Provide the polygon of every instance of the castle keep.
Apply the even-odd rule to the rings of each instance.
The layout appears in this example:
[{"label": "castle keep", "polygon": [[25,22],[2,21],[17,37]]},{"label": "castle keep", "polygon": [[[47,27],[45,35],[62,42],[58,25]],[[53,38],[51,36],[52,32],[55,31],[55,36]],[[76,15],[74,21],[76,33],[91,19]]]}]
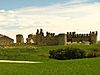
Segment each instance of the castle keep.
[{"label": "castle keep", "polygon": [[[76,32],[67,32],[66,34],[64,33],[60,33],[62,34],[55,35],[55,33],[46,32],[46,36],[44,36],[44,33],[42,29],[39,30],[38,28],[36,34],[37,35],[29,34],[27,39],[26,40],[27,45],[28,44],[43,45],[65,45],[69,42],[73,43],[74,42],[81,42],[81,43],[85,42],[89,42],[89,44],[96,44],[97,40],[97,31],[93,32],[91,32],[88,34],[76,34]],[[20,42],[24,40],[22,38],[24,37],[17,38],[19,37],[17,36],[16,35],[16,40],[21,40],[18,42],[16,43],[20,43],[19,42],[22,43],[24,42],[22,42]]]}]

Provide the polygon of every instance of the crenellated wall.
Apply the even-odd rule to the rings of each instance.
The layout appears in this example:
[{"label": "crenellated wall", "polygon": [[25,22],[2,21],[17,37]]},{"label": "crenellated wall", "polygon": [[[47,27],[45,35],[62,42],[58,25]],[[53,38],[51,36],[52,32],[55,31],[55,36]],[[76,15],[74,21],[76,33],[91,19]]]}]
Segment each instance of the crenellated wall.
[{"label": "crenellated wall", "polygon": [[42,29],[41,28],[39,32],[39,29],[37,29],[36,36],[32,37],[34,35],[28,35],[28,38],[26,39],[28,44],[30,44],[33,40],[34,42],[34,44],[39,45],[65,45],[66,41],[66,34],[63,34],[55,35],[55,33],[46,32],[46,36],[45,37]]},{"label": "crenellated wall", "polygon": [[[26,44],[30,44],[41,45],[67,45],[65,44],[71,42],[71,43],[75,42],[79,42],[84,43],[85,42],[89,42],[89,44],[96,44],[97,42],[97,38],[98,32],[97,31],[93,32],[93,31],[88,34],[78,34],[75,32],[67,32],[67,34],[62,33],[57,35],[55,35],[55,33],[46,32],[46,36],[44,36],[44,33],[42,29],[38,30],[40,29],[37,29],[36,35],[30,34],[29,34],[27,39],[26,37]],[[0,45],[9,45],[14,44],[14,40],[8,37],[9,36],[1,35],[0,33]],[[19,44],[24,44],[24,39],[22,34],[17,34],[16,37],[16,44],[19,45],[17,44],[21,45]]]},{"label": "crenellated wall", "polygon": [[62,33],[62,34],[55,35],[55,33],[46,32],[46,36],[45,37],[42,29],[38,30],[40,29],[37,29],[36,35],[29,34],[27,40],[26,38],[27,42],[25,43],[30,44],[32,44],[33,43],[37,45],[66,45],[67,42],[72,42],[70,43],[77,42],[90,42],[90,44],[96,44],[97,40],[97,31],[95,32],[91,32],[88,34],[76,34],[76,32],[67,32],[67,34]]},{"label": "crenellated wall", "polygon": [[91,43],[89,44],[96,44],[97,40],[97,31],[93,32],[89,31],[91,32],[88,34],[76,34],[76,32],[67,32],[67,42],[80,42],[87,41]]}]

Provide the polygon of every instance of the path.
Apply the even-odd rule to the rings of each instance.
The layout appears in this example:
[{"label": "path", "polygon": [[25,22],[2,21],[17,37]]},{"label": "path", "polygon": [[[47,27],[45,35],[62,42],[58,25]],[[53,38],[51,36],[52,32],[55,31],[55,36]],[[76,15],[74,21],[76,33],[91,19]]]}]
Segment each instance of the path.
[{"label": "path", "polygon": [[7,63],[42,63],[44,62],[39,62],[27,61],[19,61],[7,60],[0,60],[0,62]]}]

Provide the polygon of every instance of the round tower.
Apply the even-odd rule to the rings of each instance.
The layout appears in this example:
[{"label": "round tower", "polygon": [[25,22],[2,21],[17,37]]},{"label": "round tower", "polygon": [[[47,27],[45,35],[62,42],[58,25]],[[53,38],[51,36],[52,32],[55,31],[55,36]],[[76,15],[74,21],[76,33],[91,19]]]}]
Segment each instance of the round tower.
[{"label": "round tower", "polygon": [[96,31],[94,32],[90,32],[89,40],[90,44],[96,44],[97,42],[97,36],[98,32]]},{"label": "round tower", "polygon": [[19,44],[23,44],[24,43],[24,39],[22,34],[17,34],[16,37],[16,43]]},{"label": "round tower", "polygon": [[67,40],[66,37],[67,39],[66,34],[62,33],[64,34],[59,34],[58,37],[58,45],[66,45]]}]

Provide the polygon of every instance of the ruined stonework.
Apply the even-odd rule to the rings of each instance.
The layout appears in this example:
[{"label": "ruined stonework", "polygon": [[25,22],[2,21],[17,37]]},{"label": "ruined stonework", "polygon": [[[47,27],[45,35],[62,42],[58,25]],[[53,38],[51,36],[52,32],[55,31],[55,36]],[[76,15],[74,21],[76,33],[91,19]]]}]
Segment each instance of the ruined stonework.
[{"label": "ruined stonework", "polygon": [[[89,42],[89,44],[96,44],[97,42],[97,36],[98,32],[97,31],[93,32],[89,31],[91,32],[88,34],[76,34],[76,32],[67,32],[66,34],[62,33],[61,33],[57,35],[55,35],[55,33],[46,32],[46,36],[44,36],[44,33],[42,29],[38,30],[40,29],[37,29],[36,35],[30,34],[29,34],[27,39],[26,37],[26,44],[42,45],[48,45],[46,46],[53,45],[65,45],[69,43],[73,43],[74,42],[78,43],[82,42],[80,43]],[[11,38],[7,36],[0,34],[0,45],[10,45],[14,44],[14,40]],[[24,39],[22,34],[17,34],[16,37],[16,44],[19,45],[17,44],[21,45],[19,44],[24,44]]]},{"label": "ruined stonework", "polygon": [[36,35],[30,34],[29,34],[27,39],[26,37],[26,43],[29,44],[35,44]]},{"label": "ruined stonework", "polygon": [[39,32],[39,29],[37,29],[36,35],[30,34],[29,33],[27,40],[26,38],[27,42],[25,43],[29,44],[42,45],[65,45],[69,42],[73,43],[74,42],[81,42],[81,43],[85,42],[89,42],[89,44],[96,44],[97,40],[97,31],[95,32],[91,32],[88,34],[76,34],[76,32],[67,32],[67,34],[62,33],[57,35],[55,35],[55,33],[46,32],[46,36],[44,36],[44,33],[42,29],[41,28]]},{"label": "ruined stonework", "polygon": [[11,38],[7,36],[0,34],[0,45],[12,45],[14,42],[15,41]]},{"label": "ruined stonework", "polygon": [[96,44],[97,40],[97,31],[93,32],[92,33],[91,30],[89,34],[76,34],[76,32],[67,32],[67,42],[72,42],[70,43],[75,42],[90,42],[90,44]]},{"label": "ruined stonework", "polygon": [[36,41],[35,39],[36,45],[44,45],[45,44],[44,39],[45,39],[44,34],[42,29],[40,29],[40,33],[38,29],[37,28],[36,37]]},{"label": "ruined stonework", "polygon": [[24,43],[24,39],[22,34],[17,34],[16,37],[16,44],[23,44]]},{"label": "ruined stonework", "polygon": [[[41,28],[39,32],[39,29],[37,29],[36,36],[34,34],[34,37],[28,37],[27,39],[27,43],[32,42],[30,41],[34,41],[34,44],[39,45],[65,45],[66,43],[66,34],[63,34],[55,35],[55,33],[46,32],[46,36],[45,37],[42,29]],[[28,39],[29,39],[29,40],[28,41]]]},{"label": "ruined stonework", "polygon": [[96,44],[97,42],[97,33],[98,35],[97,31],[95,32],[90,32],[89,36],[90,34],[89,39],[90,44]]}]

